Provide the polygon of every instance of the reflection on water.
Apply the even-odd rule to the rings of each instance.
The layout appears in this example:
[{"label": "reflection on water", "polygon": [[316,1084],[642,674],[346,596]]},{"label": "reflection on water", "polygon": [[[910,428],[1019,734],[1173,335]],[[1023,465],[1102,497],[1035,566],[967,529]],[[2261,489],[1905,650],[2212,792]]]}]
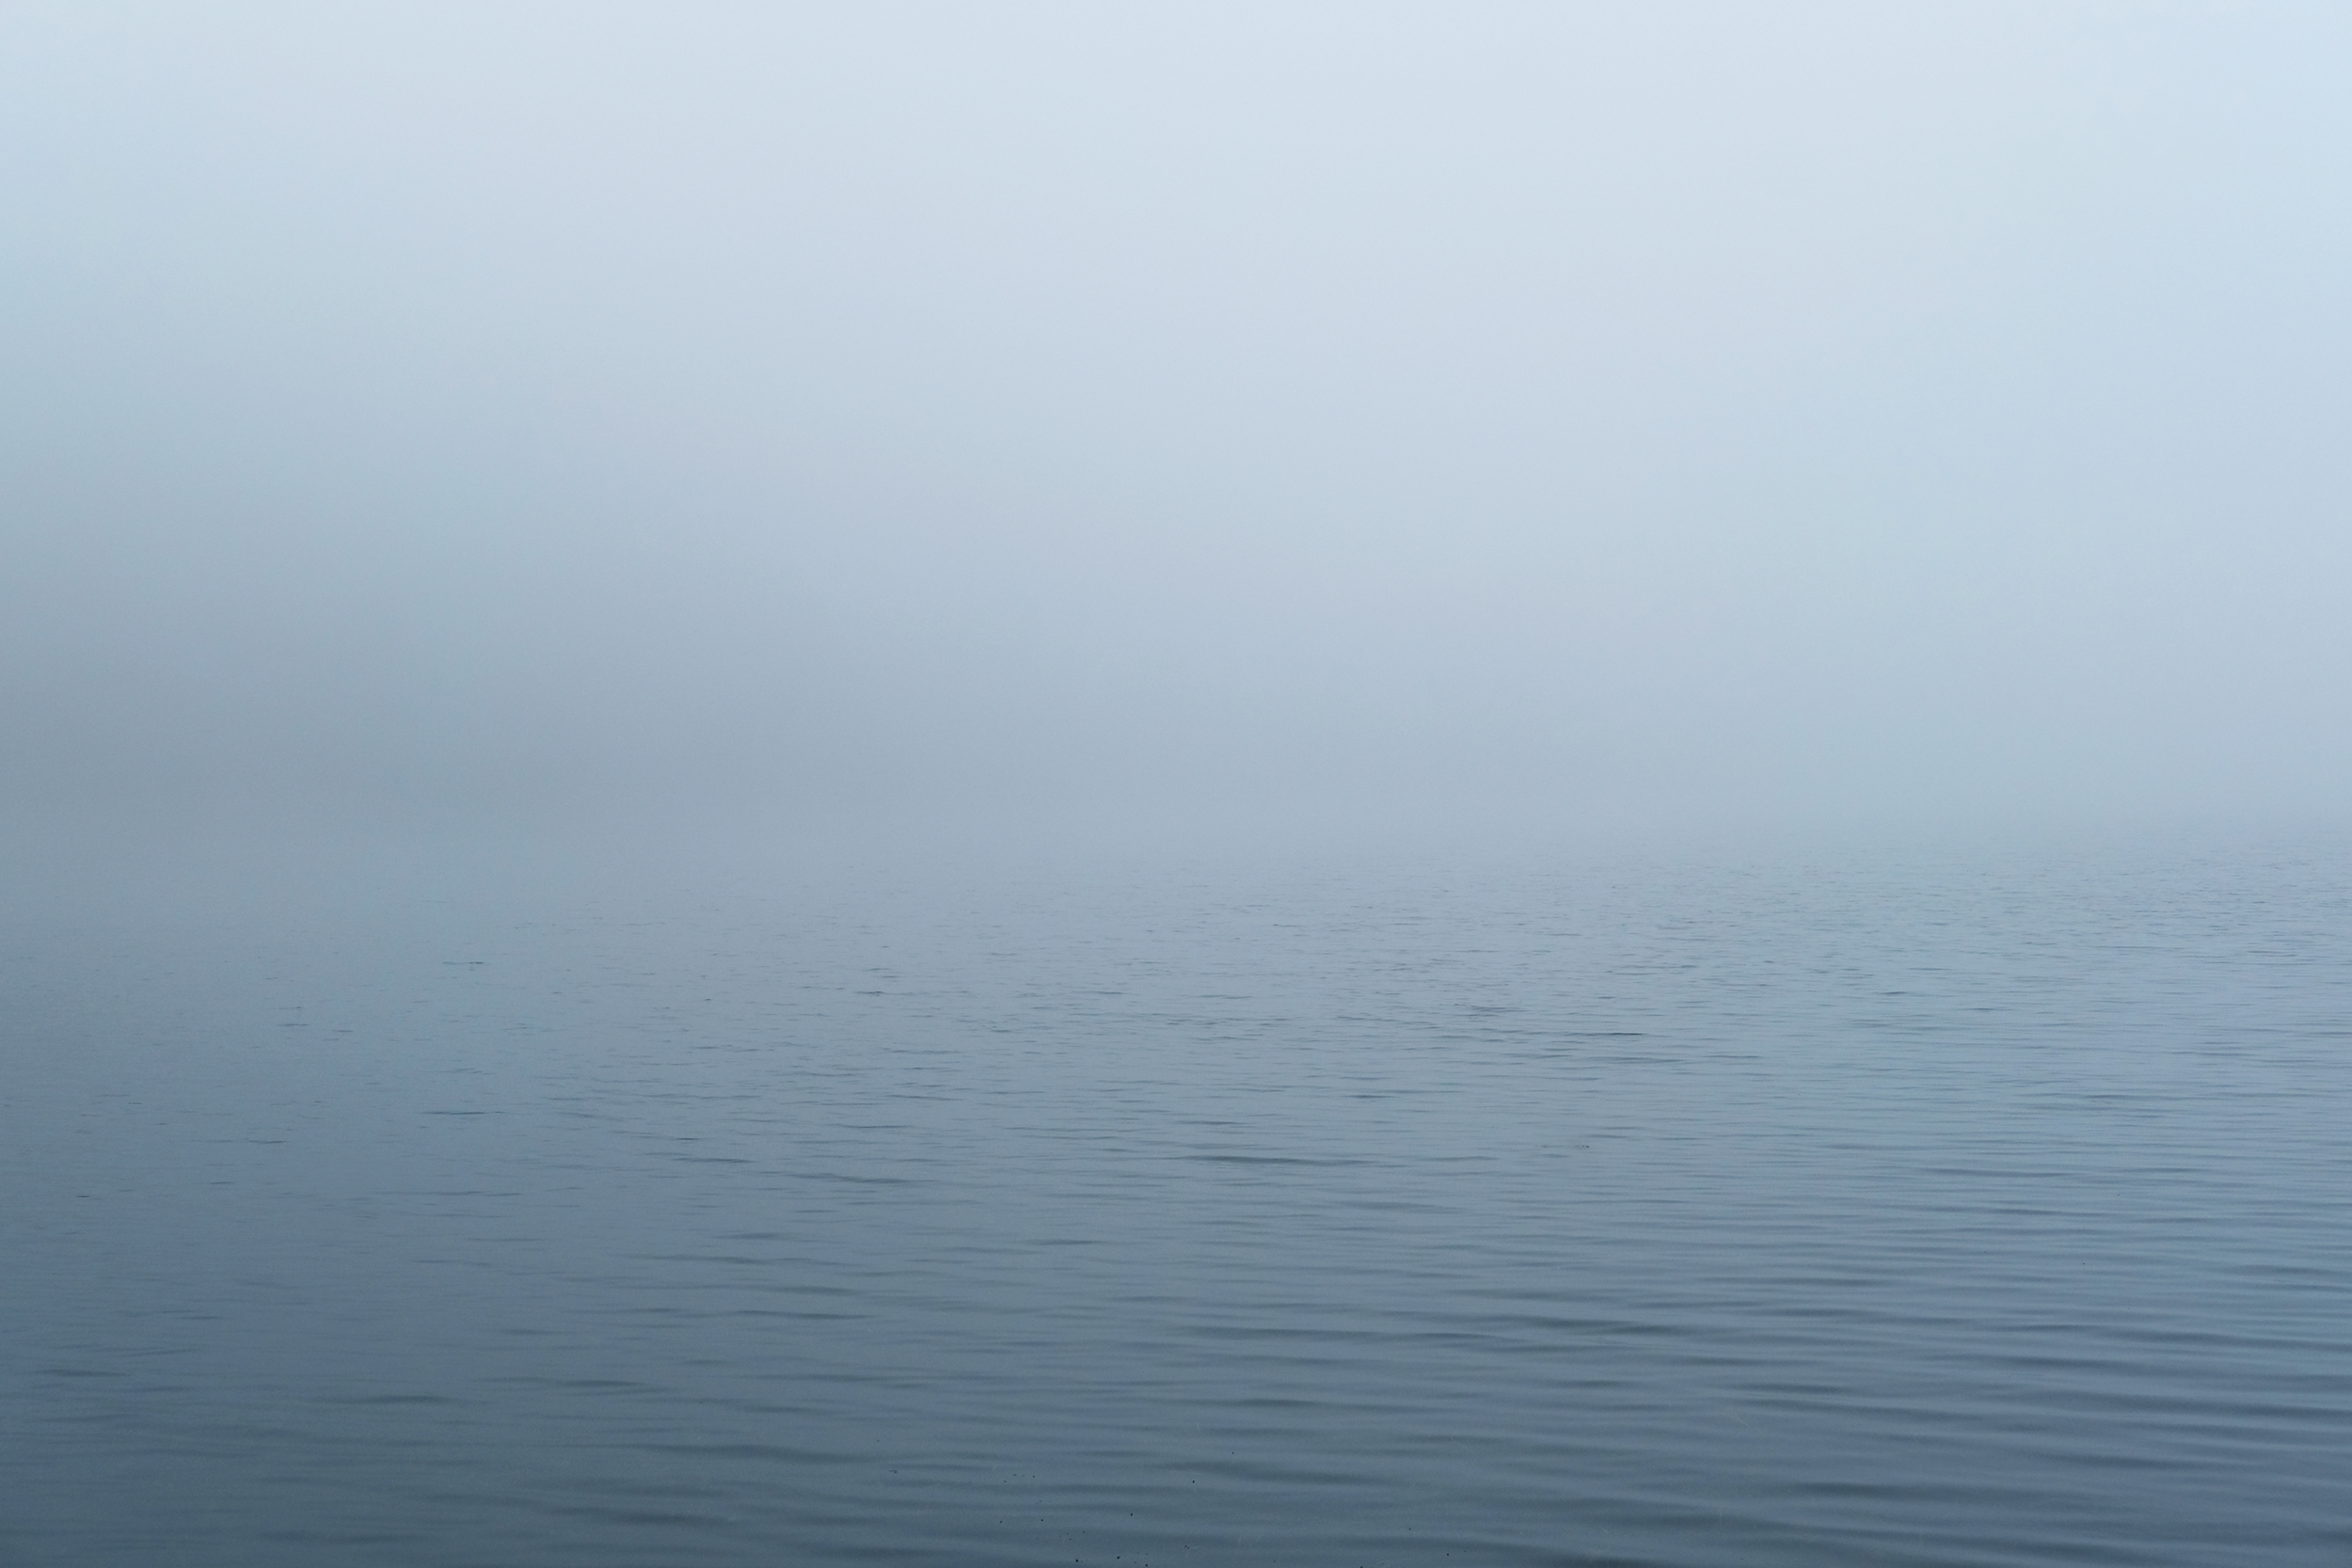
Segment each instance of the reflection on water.
[{"label": "reflection on water", "polygon": [[2352,1560],[2352,934],[2342,859],[2180,854],[2136,859],[1847,861],[1731,869],[1456,865],[741,879],[723,891],[346,895],[278,914],[11,916],[0,1172],[7,1178],[0,1560],[34,1564],[1160,1563],[2340,1563]]}]

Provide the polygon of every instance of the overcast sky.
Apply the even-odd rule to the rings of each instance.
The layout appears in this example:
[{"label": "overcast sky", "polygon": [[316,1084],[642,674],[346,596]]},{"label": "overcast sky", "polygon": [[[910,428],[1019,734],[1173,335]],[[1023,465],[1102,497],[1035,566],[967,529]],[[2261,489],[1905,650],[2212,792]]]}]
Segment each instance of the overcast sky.
[{"label": "overcast sky", "polygon": [[1119,7],[8,7],[0,22],[0,789],[18,809],[458,814],[1391,810],[1717,821],[2330,815],[2352,799],[2352,7],[2001,4]]}]

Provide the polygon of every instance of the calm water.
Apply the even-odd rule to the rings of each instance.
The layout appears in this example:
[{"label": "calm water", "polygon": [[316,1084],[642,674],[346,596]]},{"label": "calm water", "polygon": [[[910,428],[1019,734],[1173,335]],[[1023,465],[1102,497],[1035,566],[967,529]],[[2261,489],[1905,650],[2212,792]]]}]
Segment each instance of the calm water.
[{"label": "calm water", "polygon": [[595,886],[410,866],[268,899],[205,892],[19,901],[6,927],[0,1398],[0,1561],[42,1565],[992,1563],[2342,1564],[2352,1560],[2352,906],[2344,855],[2174,848],[2059,856],[1852,856],[1725,867],[1478,861],[743,874]]}]

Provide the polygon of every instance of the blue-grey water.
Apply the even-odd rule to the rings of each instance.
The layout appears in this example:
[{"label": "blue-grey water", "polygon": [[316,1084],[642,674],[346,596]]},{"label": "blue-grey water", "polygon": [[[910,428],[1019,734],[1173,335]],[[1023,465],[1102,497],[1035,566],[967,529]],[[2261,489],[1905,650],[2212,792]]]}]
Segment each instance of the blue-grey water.
[{"label": "blue-grey water", "polygon": [[227,870],[16,895],[8,908],[0,1127],[0,1562],[46,1565],[536,1564],[2344,1564],[2352,1558],[2352,882],[2339,850],[2146,846],[2074,852],[1827,853],[1740,862],[1446,855],[794,869],[563,879],[387,857],[294,886]]}]

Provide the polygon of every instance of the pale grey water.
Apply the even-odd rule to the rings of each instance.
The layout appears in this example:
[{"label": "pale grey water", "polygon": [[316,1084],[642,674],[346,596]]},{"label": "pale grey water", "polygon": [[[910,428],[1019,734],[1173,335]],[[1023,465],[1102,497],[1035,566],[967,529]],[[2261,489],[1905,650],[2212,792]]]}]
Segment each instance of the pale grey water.
[{"label": "pale grey water", "polygon": [[36,1565],[993,1563],[2344,1564],[2352,1553],[2352,916],[2342,852],[2173,847],[2067,854],[1827,855],[1740,864],[1392,857],[1245,867],[1118,863],[561,883],[417,867],[270,899],[180,890],[15,902],[7,927],[0,1560]]}]

